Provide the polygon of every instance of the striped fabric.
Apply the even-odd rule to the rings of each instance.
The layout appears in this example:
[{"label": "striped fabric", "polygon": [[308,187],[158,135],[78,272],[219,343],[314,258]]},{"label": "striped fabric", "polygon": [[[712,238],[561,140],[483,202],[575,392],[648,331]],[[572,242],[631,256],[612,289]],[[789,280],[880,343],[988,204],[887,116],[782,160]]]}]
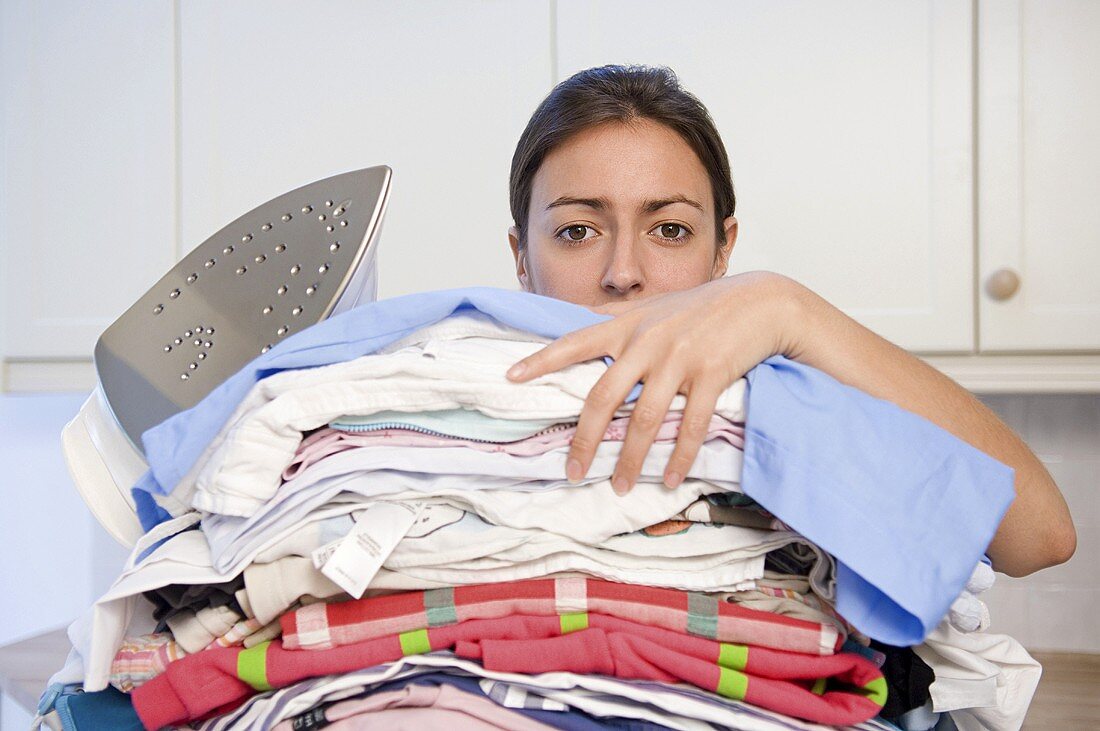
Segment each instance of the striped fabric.
[{"label": "striped fabric", "polygon": [[[846,724],[861,722],[875,716],[885,703],[888,688],[880,670],[862,656],[845,653],[822,657],[708,640],[598,614],[561,615],[556,629],[551,618],[538,618],[542,622],[522,622],[516,617],[495,621],[512,623],[506,638],[456,642],[456,655],[480,661],[487,671],[531,674],[559,671],[596,673],[624,678],[688,683],[733,699],[819,723]],[[425,632],[423,652],[435,648]]]},{"label": "striped fabric", "polygon": [[516,614],[539,616],[594,612],[717,641],[750,644],[761,647],[818,655],[829,655],[836,652],[843,640],[835,627],[737,606],[710,595],[661,588],[617,583],[592,578],[574,577],[509,582],[410,592],[343,602],[313,604],[285,614],[281,619],[285,649],[326,649],[419,629],[439,627],[474,619],[490,619]]},{"label": "striped fabric", "polygon": [[[405,657],[392,662],[338,676],[326,676],[304,680],[272,692],[254,696],[233,710],[200,723],[199,731],[226,731],[267,728],[295,715],[298,709],[314,707],[329,701],[371,691],[383,684],[421,674],[449,673],[482,678],[485,693],[500,687],[512,688],[556,700],[600,718],[645,718],[674,728],[679,724],[703,721],[720,728],[749,729],[756,731],[807,731],[806,722],[714,694],[683,683],[672,685],[650,681],[622,680],[605,676],[579,675],[567,672],[530,676],[487,671],[479,663],[458,658],[448,651]],[[858,724],[834,728],[846,731],[898,731],[897,726],[876,718]]]},{"label": "striped fabric", "polygon": [[821,656],[724,643],[595,613],[572,613],[553,616],[511,616],[463,621],[453,624],[398,633],[326,650],[309,651],[289,650],[277,639],[248,649],[218,648],[191,655],[169,665],[165,673],[133,691],[134,706],[146,728],[154,729],[195,720],[220,707],[239,702],[254,694],[289,685],[307,678],[339,674],[437,650],[453,649],[460,657],[478,658],[485,669],[513,673],[539,673],[557,670],[580,674],[602,674],[628,679],[684,682],[768,709],[812,721],[833,724],[859,723],[873,717],[884,704],[886,690],[881,671],[865,658],[847,652]]},{"label": "striped fabric", "polygon": [[129,693],[141,685],[164,672],[168,664],[187,655],[172,638],[169,633],[155,633],[132,637],[127,637],[118,650],[111,666],[110,684],[123,693]]}]

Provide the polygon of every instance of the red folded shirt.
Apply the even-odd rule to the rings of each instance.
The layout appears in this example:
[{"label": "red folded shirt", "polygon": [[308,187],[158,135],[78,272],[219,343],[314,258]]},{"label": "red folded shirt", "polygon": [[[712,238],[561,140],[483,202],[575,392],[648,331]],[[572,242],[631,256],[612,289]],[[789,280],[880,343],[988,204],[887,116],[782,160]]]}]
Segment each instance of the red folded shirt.
[{"label": "red folded shirt", "polygon": [[279,640],[249,648],[218,648],[191,655],[169,664],[167,671],[134,691],[132,698],[141,721],[149,730],[197,719],[215,708],[265,690],[324,675],[345,673],[433,650],[454,649],[462,656],[478,658],[489,671],[536,673],[555,670],[612,675],[622,678],[691,683],[719,694],[807,720],[830,724],[855,724],[875,716],[886,700],[886,684],[878,668],[865,658],[849,653],[821,656],[718,642],[604,615],[580,613],[550,617],[512,616],[422,629],[325,650],[309,651],[287,650]]}]

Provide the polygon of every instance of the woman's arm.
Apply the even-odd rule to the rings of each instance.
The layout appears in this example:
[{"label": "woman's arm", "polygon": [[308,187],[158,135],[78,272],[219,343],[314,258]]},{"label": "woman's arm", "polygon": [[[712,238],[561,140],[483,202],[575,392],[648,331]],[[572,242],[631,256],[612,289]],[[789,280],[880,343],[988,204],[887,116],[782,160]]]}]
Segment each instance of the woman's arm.
[{"label": "woman's arm", "polygon": [[921,416],[1014,469],[1016,496],[987,551],[995,569],[1012,576],[1021,576],[1069,560],[1076,548],[1076,533],[1065,501],[1047,470],[1027,445],[988,408],[945,375],[854,321],[816,294],[789,279],[777,283],[791,309],[788,322],[792,324],[788,357],[816,368],[849,385]]},{"label": "woman's arm", "polygon": [[665,484],[675,488],[687,473],[703,441],[719,393],[769,356],[780,354],[819,369],[836,379],[923,417],[1014,469],[1016,497],[987,550],[995,569],[1016,577],[1068,560],[1076,548],[1076,534],[1064,499],[1045,468],[1027,446],[985,406],[941,373],[863,327],[805,287],[788,278],[768,272],[749,272],[715,280],[689,290],[593,308],[615,319],[568,334],[515,365],[508,376],[522,382],[578,362],[609,355],[616,361],[590,390],[567,459],[567,477],[574,482],[585,476],[608,424],[638,381],[646,383],[634,409],[611,484],[619,493],[631,489],[671,401],[678,392],[687,396],[678,441],[666,467]]}]

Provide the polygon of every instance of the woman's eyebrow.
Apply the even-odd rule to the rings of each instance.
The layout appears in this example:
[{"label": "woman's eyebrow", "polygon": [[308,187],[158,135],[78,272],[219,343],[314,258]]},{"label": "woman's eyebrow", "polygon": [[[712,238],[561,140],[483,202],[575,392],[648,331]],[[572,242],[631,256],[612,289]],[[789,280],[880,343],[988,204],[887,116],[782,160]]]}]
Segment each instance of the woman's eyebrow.
[{"label": "woman's eyebrow", "polygon": [[[696,208],[702,212],[706,212],[702,204],[681,194],[677,194],[668,197],[646,201],[642,203],[639,210],[643,213],[652,213],[674,203],[683,203]],[[581,198],[569,196],[561,196],[550,203],[545,210],[549,210],[556,207],[571,205],[582,205],[600,211],[605,211],[611,207],[609,200],[603,197],[591,198]]]},{"label": "woman's eyebrow", "polygon": [[610,208],[610,202],[605,197],[591,198],[580,198],[568,196],[561,196],[549,204],[546,208],[546,210],[561,206],[570,205],[580,205],[592,208],[596,210],[603,211]]},{"label": "woman's eyebrow", "polygon": [[644,213],[652,213],[657,211],[666,206],[676,203],[683,203],[694,207],[705,213],[704,207],[698,202],[680,194],[668,197],[644,202],[640,210]]}]

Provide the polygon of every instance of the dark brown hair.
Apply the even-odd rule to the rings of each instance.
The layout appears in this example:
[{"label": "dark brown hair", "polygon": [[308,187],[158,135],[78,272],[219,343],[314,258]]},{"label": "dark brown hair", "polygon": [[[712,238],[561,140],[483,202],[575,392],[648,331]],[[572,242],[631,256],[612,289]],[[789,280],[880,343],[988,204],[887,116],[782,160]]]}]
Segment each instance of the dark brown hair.
[{"label": "dark brown hair", "polygon": [[557,85],[535,110],[519,140],[512,160],[509,183],[511,212],[517,229],[520,248],[526,245],[528,217],[533,180],[545,157],[557,146],[573,135],[590,127],[612,121],[625,123],[646,118],[664,125],[677,132],[694,151],[708,173],[715,203],[716,232],[720,244],[724,243],[723,220],[734,213],[736,203],[727,152],[709,113],[697,97],[682,88],[674,72],[666,67],[608,65],[580,71]]}]

